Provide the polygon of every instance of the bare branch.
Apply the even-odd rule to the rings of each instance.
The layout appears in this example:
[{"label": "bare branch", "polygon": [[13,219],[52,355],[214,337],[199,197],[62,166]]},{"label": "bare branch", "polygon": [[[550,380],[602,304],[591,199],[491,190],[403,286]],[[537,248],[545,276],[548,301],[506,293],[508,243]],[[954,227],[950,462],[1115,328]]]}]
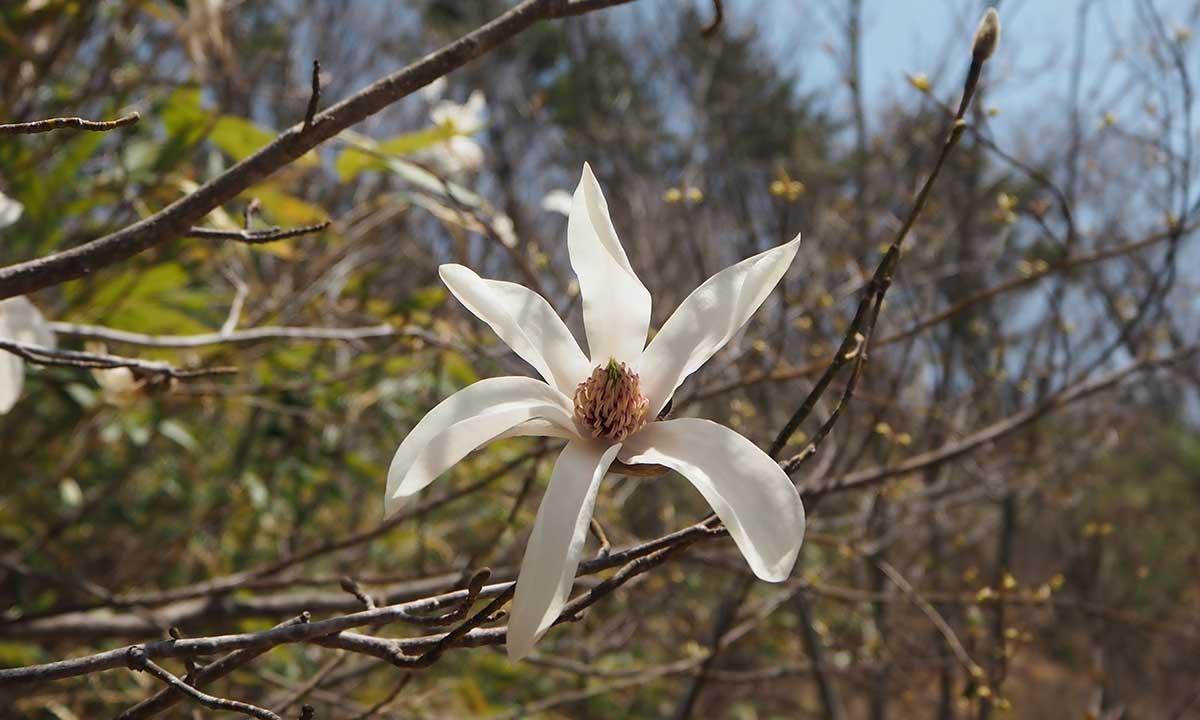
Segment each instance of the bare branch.
[{"label": "bare branch", "polygon": [[172,688],[190,697],[199,703],[211,709],[236,712],[265,720],[283,720],[279,716],[268,710],[244,702],[225,699],[205,693],[189,685],[149,659],[141,648],[135,646],[129,648],[126,654],[128,667],[136,671],[144,671],[158,678]]},{"label": "bare branch", "polygon": [[262,244],[319,232],[324,230],[332,224],[329,220],[319,223],[293,228],[286,228],[274,227],[261,230],[225,230],[208,228],[194,227],[188,231],[187,236],[192,238],[224,240],[232,240],[249,244]]},{"label": "bare branch", "polygon": [[49,327],[57,334],[146,347],[165,348],[193,348],[221,344],[242,344],[278,340],[351,342],[379,338],[404,337],[418,338],[435,345],[443,345],[442,341],[430,332],[420,328],[410,327],[399,328],[386,324],[365,327],[331,328],[293,326],[273,326],[189,335],[152,335],[114,329],[102,326],[52,322]]},{"label": "bare branch", "polygon": [[43,133],[59,129],[69,128],[100,132],[105,132],[133,125],[140,121],[140,113],[132,112],[110,121],[92,121],[77,117],[63,117],[46,119],[21,123],[5,124],[0,124],[0,136],[7,135],[32,134]]},{"label": "bare branch", "polygon": [[184,380],[217,375],[235,374],[238,368],[223,366],[210,368],[180,369],[166,363],[98,353],[55,349],[20,343],[0,338],[0,349],[16,355],[27,361],[44,366],[67,367],[83,369],[104,369],[127,368],[139,375]]},{"label": "bare branch", "polygon": [[[194,687],[198,687],[225,676],[237,668],[249,662],[263,653],[267,648],[237,650],[227,654],[189,675],[187,679],[188,684]],[[120,715],[116,720],[145,720],[158,714],[182,700],[186,693],[174,687],[170,687],[160,691],[151,697],[130,708]],[[309,622],[310,618],[307,612],[290,619],[275,627],[285,627]]]}]

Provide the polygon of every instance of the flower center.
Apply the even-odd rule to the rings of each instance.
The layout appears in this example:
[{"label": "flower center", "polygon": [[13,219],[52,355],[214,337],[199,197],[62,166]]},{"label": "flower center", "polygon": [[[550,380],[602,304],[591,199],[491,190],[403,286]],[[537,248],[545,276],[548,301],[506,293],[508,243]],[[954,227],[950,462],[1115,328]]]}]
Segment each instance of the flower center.
[{"label": "flower center", "polygon": [[641,393],[639,376],[624,364],[611,359],[606,365],[596,367],[591,375],[577,386],[574,396],[574,416],[580,424],[590,430],[593,437],[604,437],[613,442],[619,442],[641,429],[647,422],[649,400]]}]

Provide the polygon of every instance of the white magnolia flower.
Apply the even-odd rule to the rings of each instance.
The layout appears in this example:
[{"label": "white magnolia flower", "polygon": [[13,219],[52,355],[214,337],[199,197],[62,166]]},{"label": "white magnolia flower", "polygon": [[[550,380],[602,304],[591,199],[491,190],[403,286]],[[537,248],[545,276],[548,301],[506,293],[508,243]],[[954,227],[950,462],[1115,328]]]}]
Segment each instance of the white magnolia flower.
[{"label": "white magnolia flower", "polygon": [[479,143],[471,137],[484,127],[487,117],[486,100],[482,91],[474,90],[463,105],[450,100],[442,100],[436,103],[431,111],[431,118],[435,124],[453,134],[448,139],[430,148],[430,156],[446,172],[452,174],[478,169],[484,161],[484,152]]},{"label": "white magnolia flower", "polygon": [[543,198],[541,204],[542,209],[548,212],[556,212],[569,217],[573,203],[572,195],[568,191],[561,189],[554,189],[547,193]]},{"label": "white magnolia flower", "polygon": [[431,111],[431,118],[435,124],[448,128],[457,133],[469,135],[479,131],[484,125],[487,119],[486,98],[482,91],[476,90],[470,94],[465,104],[458,104],[451,100],[443,100],[436,103]]},{"label": "white magnolia flower", "polygon": [[[0,338],[21,343],[50,348],[55,347],[55,338],[45,319],[35,306],[24,297],[15,297],[0,301]],[[0,349],[0,414],[8,413],[19,397],[24,383],[24,362],[21,357]]]},{"label": "white magnolia flower", "polygon": [[568,597],[583,550],[599,484],[613,462],[663,465],[686,477],[713,507],[758,578],[775,582],[785,580],[795,563],[805,528],[805,515],[797,490],[778,464],[746,438],[717,423],[696,418],[655,421],[679,385],[737,333],[777,285],[798,251],[799,238],[745,260],[716,274],[691,293],[646,346],[651,313],[651,296],[633,271],[615,232],[601,188],[586,164],[568,218],[568,250],[580,287],[590,359],[546,300],[520,284],[484,279],[459,264],[442,265],[440,275],[453,294],[542,376],[545,382],[524,376],[484,379],[450,396],[426,415],[402,442],[389,468],[385,505],[388,515],[474,449],[497,438],[531,435],[566,438],[537,514],[520,570],[508,628],[507,647],[510,658],[521,659],[557,618]]}]

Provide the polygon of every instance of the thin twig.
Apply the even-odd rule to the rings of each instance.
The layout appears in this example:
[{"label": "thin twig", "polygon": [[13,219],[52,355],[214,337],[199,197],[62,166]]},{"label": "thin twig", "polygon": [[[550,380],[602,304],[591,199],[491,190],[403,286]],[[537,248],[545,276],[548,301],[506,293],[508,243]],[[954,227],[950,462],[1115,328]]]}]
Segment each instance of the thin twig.
[{"label": "thin twig", "polygon": [[262,244],[319,232],[324,230],[332,224],[329,220],[319,223],[293,228],[285,228],[275,227],[259,230],[226,230],[210,228],[193,227],[187,232],[187,237],[202,239],[231,240],[249,244]]},{"label": "thin twig", "polygon": [[185,380],[216,375],[234,374],[238,372],[236,367],[222,366],[208,368],[180,369],[166,363],[98,353],[48,348],[16,342],[0,338],[0,349],[9,352],[37,365],[86,369],[105,369],[128,368],[136,374],[180,380]]},{"label": "thin twig", "polygon": [[[901,247],[925,206],[935,183],[951,152],[957,145],[966,127],[963,118],[975,91],[980,73],[988,55],[979,52],[977,39],[958,111],[946,134],[934,166],[916,196],[909,213],[865,288],[857,309],[838,350],[826,370],[805,399],[781,430],[772,444],[769,454],[774,458],[784,448],[797,428],[811,413],[839,370],[855,356],[855,345],[865,347],[858,339],[860,332],[869,346],[875,323],[899,261]],[[848,387],[852,393],[853,383],[848,383]],[[855,365],[861,366],[861,359]]]},{"label": "thin twig", "polygon": [[307,130],[312,127],[314,117],[319,107],[321,89],[320,84],[320,65],[319,60],[314,59],[312,63],[311,88],[311,92],[305,115],[303,126],[303,130]]},{"label": "thin twig", "polygon": [[714,35],[720,26],[724,18],[724,13],[723,0],[713,0],[714,15],[712,19],[709,23],[702,27],[700,32],[703,37],[708,38]]},{"label": "thin twig", "polygon": [[220,344],[239,344],[278,340],[352,342],[376,338],[407,337],[418,338],[435,345],[442,345],[443,341],[428,331],[414,327],[396,327],[386,324],[362,327],[332,328],[293,326],[268,326],[223,332],[202,333],[191,335],[152,335],[109,328],[104,326],[51,322],[50,327],[55,334],[85,338],[145,347],[187,349]]},{"label": "thin twig", "polygon": [[376,608],[376,603],[368,593],[364,591],[357,581],[351,577],[345,576],[340,580],[340,585],[343,590],[351,594],[362,603],[365,609],[370,610]]},{"label": "thin twig", "polygon": [[100,132],[105,132],[136,124],[140,119],[140,113],[132,112],[110,121],[92,121],[79,117],[59,117],[21,123],[5,124],[0,124],[0,135],[36,134],[48,132],[59,129],[70,128]]},{"label": "thin twig", "polygon": [[279,716],[269,710],[240,701],[230,700],[207,694],[189,685],[148,658],[144,650],[136,646],[127,650],[127,663],[131,670],[143,671],[155,676],[172,688],[190,697],[199,703],[211,709],[236,712],[265,720],[283,720]]},{"label": "thin twig", "polygon": [[[234,670],[266,652],[270,648],[250,648],[232,651],[200,669],[190,673],[186,678],[189,686],[198,687],[225,676]],[[173,687],[162,689],[153,696],[130,708],[117,717],[117,720],[145,720],[154,716],[171,707],[183,699],[185,693]],[[286,627],[309,622],[311,616],[307,612],[276,625],[276,627]]]}]

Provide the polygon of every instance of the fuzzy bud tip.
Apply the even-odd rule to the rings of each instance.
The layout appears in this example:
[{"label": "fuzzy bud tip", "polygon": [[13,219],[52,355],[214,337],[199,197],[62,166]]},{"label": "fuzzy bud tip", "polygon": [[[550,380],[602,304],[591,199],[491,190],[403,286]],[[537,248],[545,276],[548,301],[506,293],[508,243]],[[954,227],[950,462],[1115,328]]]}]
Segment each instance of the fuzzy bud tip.
[{"label": "fuzzy bud tip", "polygon": [[976,60],[981,62],[989,58],[997,48],[1000,36],[1000,21],[998,13],[994,7],[989,7],[980,22],[974,36],[973,47],[973,56]]}]

